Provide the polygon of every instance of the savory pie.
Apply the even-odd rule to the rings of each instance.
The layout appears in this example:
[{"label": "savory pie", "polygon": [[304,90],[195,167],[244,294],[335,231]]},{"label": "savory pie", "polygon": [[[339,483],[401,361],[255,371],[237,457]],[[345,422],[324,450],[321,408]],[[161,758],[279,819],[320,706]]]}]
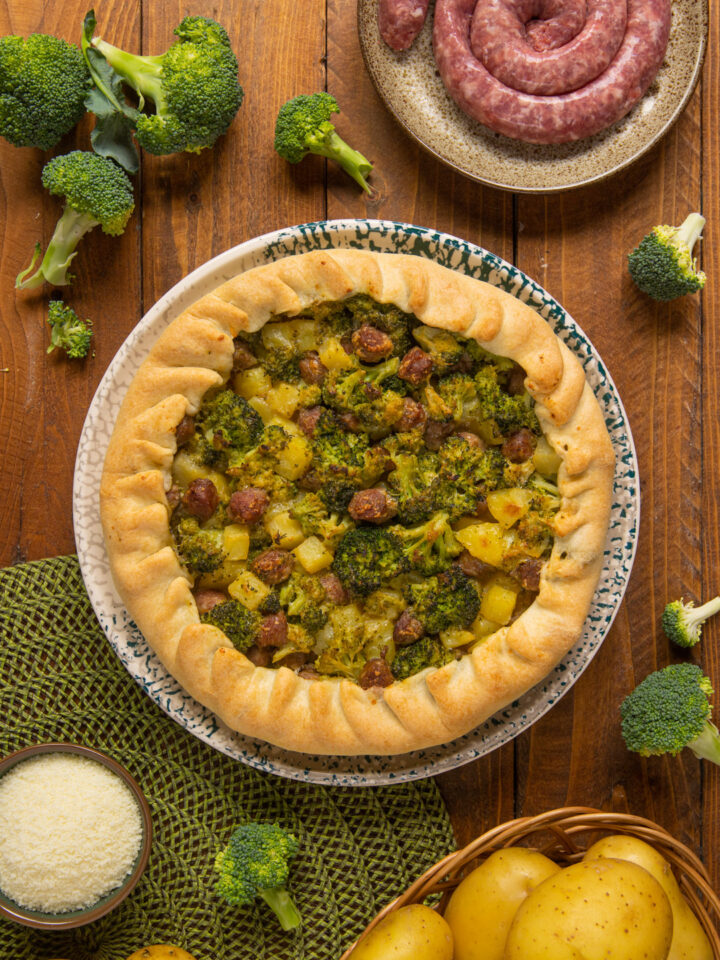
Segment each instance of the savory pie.
[{"label": "savory pie", "polygon": [[116,587],[144,635],[175,679],[233,729],[289,749],[314,754],[397,754],[444,742],[469,731],[545,677],[580,636],[601,568],[610,508],[614,459],[603,416],[580,364],[537,313],[506,292],[415,256],[338,249],[293,256],[247,271],[189,307],[159,338],[127,391],[107,453],[101,489],[102,522]]}]

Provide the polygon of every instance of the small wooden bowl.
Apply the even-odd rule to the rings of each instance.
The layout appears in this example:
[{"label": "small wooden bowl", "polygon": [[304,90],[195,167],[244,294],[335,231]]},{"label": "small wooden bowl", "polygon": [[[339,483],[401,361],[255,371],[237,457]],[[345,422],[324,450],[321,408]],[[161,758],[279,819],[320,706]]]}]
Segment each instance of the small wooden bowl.
[{"label": "small wooden bowl", "polygon": [[134,890],[147,865],[152,841],[152,825],[150,807],[138,784],[128,771],[112,758],[98,750],[77,744],[51,742],[30,746],[14,752],[0,761],[0,777],[18,764],[32,757],[44,754],[69,753],[87,758],[104,766],[120,778],[130,789],[138,805],[143,831],[141,846],[131,871],[120,885],[96,902],[85,908],[58,914],[30,910],[20,906],[0,891],[0,916],[29,927],[46,930],[62,930],[80,927],[99,919],[114,909]]},{"label": "small wooden bowl", "polygon": [[706,868],[692,851],[652,821],[633,815],[607,812],[585,807],[563,807],[536,816],[517,819],[501,824],[489,830],[462,849],[447,856],[425,872],[400,896],[381,910],[353,945],[347,949],[339,960],[349,960],[354,949],[385,916],[405,905],[420,903],[433,894],[442,894],[435,908],[442,914],[451,893],[464,877],[490,854],[507,846],[521,846],[532,847],[563,866],[579,861],[587,848],[602,836],[612,833],[626,834],[639,838],[654,847],[672,866],[683,894],[705,930],[713,949],[715,960],[720,960],[720,899],[712,889]]}]

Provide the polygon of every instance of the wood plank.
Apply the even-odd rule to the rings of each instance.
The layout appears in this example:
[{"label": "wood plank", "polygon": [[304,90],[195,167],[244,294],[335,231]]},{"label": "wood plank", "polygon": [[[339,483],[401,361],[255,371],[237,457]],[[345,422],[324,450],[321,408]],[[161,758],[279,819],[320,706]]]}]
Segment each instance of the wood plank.
[{"label": "wood plank", "polygon": [[666,601],[680,595],[699,597],[702,591],[700,538],[701,472],[699,298],[686,298],[671,305],[657,305],[634,288],[627,273],[626,254],[655,223],[679,222],[700,203],[700,161],[699,152],[700,94],[696,94],[680,122],[652,154],[626,173],[597,186],[554,197],[521,197],[519,203],[518,266],[544,283],[591,337],[616,382],[630,419],[639,458],[643,505],[638,554],[624,609],[589,669],[567,697],[518,741],[518,808],[528,813],[571,803],[626,810],[653,818],[695,849],[700,845],[700,782],[698,765],[692,758],[643,760],[625,750],[619,731],[619,705],[624,696],[648,673],[671,660],[681,659],[659,629],[659,618]]},{"label": "wood plank", "polygon": [[[718,368],[720,353],[720,329],[718,323],[720,312],[720,132],[716,121],[720,104],[720,66],[717,55],[720,43],[720,12],[716,4],[710,4],[709,52],[704,66],[702,101],[702,211],[708,220],[701,247],[702,265],[708,277],[702,300],[702,335],[703,353],[702,389],[697,385],[702,397],[702,471],[703,483],[701,516],[698,524],[703,550],[703,600],[720,594],[720,510],[718,494],[718,465],[720,461],[720,378]],[[702,856],[711,874],[716,890],[720,890],[720,768],[705,762],[703,767]],[[700,659],[715,688],[715,724],[720,716],[720,618],[715,618],[704,628]]]},{"label": "wood plank", "polygon": [[[289,4],[282,0],[221,0],[209,13],[227,29],[240,63],[239,77],[245,91],[244,101],[227,135],[219,140],[212,150],[166,157],[143,155],[143,311],[147,310],[166,290],[201,263],[238,243],[274,229],[323,217],[324,213],[323,183],[315,178],[311,166],[292,167],[278,157],[273,148],[275,118],[282,102],[299,93],[324,88],[325,22],[325,0],[303,0],[302,4]],[[143,53],[156,53],[165,49],[173,39],[172,32],[187,11],[185,3],[147,0],[144,8]]]},{"label": "wood plank", "polygon": [[[28,148],[17,149],[0,139],[0,366],[10,370],[0,375],[3,417],[0,423],[0,447],[3,451],[3,481],[9,495],[0,499],[0,564],[73,552],[71,492],[76,447],[84,417],[100,377],[126,334],[125,319],[134,315],[139,291],[138,229],[141,218],[136,214],[122,237],[113,239],[97,229],[83,240],[74,264],[75,283],[63,289],[66,301],[81,315],[95,320],[94,355],[83,361],[68,361],[55,355],[47,357],[48,332],[45,322],[49,289],[14,294],[15,275],[29,263],[34,241],[48,242],[63,205],[44,191],[39,180],[42,167],[51,154]],[[79,43],[81,26],[88,4],[77,2],[47,5],[38,0],[0,7],[0,34],[46,32]],[[110,0],[103,7],[103,16],[112,23],[119,42],[131,45],[139,41],[137,7]],[[53,153],[58,154],[76,148],[89,149],[90,122],[86,119],[75,131],[65,137]]]}]

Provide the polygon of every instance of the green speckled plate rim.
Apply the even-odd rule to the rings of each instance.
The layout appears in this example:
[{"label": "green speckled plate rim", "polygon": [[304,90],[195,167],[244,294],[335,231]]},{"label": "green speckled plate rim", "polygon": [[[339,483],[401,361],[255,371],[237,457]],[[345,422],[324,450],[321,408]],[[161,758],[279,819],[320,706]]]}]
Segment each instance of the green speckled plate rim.
[{"label": "green speckled plate rim", "polygon": [[[257,769],[301,781],[346,786],[380,785],[432,776],[470,762],[509,741],[543,715],[572,686],[598,650],[617,613],[628,582],[635,554],[640,508],[637,461],[628,420],[613,381],[590,341],[557,301],[519,269],[478,246],[435,230],[398,222],[360,219],[315,222],[282,229],[242,243],[198,268],[161,298],[139,323],[120,348],[97,389],[85,421],[77,453],[73,493],[74,528],[81,571],[93,608],[114,650],[133,678],[168,715],[209,745]],[[297,754],[231,731],[183,690],[150,649],[118,597],[112,582],[99,516],[98,493],[105,453],[121,401],[136,371],[160,333],[185,307],[241,271],[287,256],[335,246],[419,255],[496,285],[530,305],[551,324],[579,360],[603,410],[616,455],[614,493],[604,566],[582,638],[544,681],[470,733],[447,744],[397,756],[334,757]]]},{"label": "green speckled plate rim", "polygon": [[[377,0],[357,0],[357,24],[360,46],[366,69],[381,100],[399,125],[421,147],[445,165],[479,183],[500,189],[519,193],[536,194],[557,193],[601,182],[625,169],[651,150],[671,128],[685,108],[700,78],[708,42],[709,12],[707,0],[672,0],[675,9],[680,3],[692,7],[698,21],[695,34],[684,39],[693,47],[694,55],[689,72],[682,80],[676,102],[668,104],[669,114],[661,126],[649,136],[643,137],[642,124],[634,121],[642,107],[645,97],[633,109],[629,115],[599,134],[586,140],[588,152],[592,150],[598,138],[613,137],[615,131],[633,125],[641,131],[638,144],[610,168],[589,176],[582,176],[549,186],[538,183],[528,185],[503,177],[497,177],[455,162],[425,140],[405,114],[412,115],[412,109],[402,110],[401,101],[394,102],[388,78],[372,59],[381,49],[385,57],[402,59],[407,54],[390,51],[381,39],[377,25]],[[494,136],[510,151],[515,147],[519,151],[532,147],[492,133],[480,124],[465,118],[479,134]],[[479,165],[492,159],[479,136],[474,141],[479,158]],[[524,167],[539,177],[544,173],[543,167],[528,158]],[[587,165],[581,159],[569,158],[566,165],[570,168]],[[461,114],[449,94],[445,92],[449,108]],[[425,31],[432,19],[435,0],[431,0]],[[663,63],[659,72],[673,70],[672,66]],[[575,148],[577,144],[559,145],[559,149]],[[462,128],[458,127],[458,136],[464,136]],[[437,73],[437,85],[443,85]]]}]

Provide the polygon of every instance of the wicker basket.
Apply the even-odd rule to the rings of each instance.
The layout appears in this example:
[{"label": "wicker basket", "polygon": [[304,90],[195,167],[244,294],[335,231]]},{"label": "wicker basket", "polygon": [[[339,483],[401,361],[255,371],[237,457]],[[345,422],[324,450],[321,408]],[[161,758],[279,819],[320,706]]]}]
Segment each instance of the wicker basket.
[{"label": "wicker basket", "polygon": [[345,951],[340,960],[349,960],[352,950],[385,916],[403,906],[422,902],[432,894],[441,894],[436,908],[442,913],[452,891],[469,871],[486,857],[498,849],[512,845],[527,846],[536,849],[562,865],[567,865],[581,859],[586,849],[600,837],[609,833],[621,833],[634,836],[650,844],[673,866],[683,894],[703,926],[713,948],[715,960],[720,960],[720,899],[713,890],[705,867],[695,854],[654,822],[632,815],[600,811],[584,807],[564,807],[537,816],[517,819],[492,828],[461,850],[447,856],[424,873],[399,897],[378,913],[355,943]]}]

